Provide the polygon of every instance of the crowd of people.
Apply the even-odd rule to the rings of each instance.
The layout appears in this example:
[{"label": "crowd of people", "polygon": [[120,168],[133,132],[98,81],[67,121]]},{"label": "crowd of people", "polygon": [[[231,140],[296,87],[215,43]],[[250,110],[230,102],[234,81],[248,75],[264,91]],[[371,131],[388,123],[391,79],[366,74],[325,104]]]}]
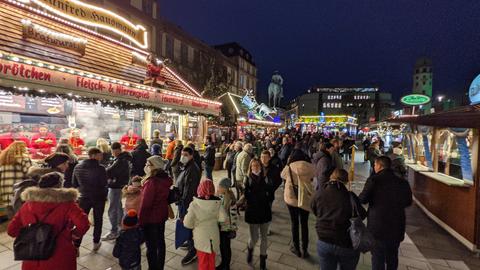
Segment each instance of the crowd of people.
[{"label": "crowd of people", "polygon": [[[411,190],[406,180],[401,144],[395,143],[384,153],[379,140],[365,139],[362,143],[372,170],[363,190],[358,196],[349,189],[349,178],[344,166],[350,160],[355,141],[347,136],[334,136],[320,133],[302,134],[296,131],[258,136],[248,133],[243,140],[232,141],[220,147],[207,138],[205,151],[202,155],[191,142],[185,144],[171,135],[165,143],[156,136],[148,143],[143,139],[138,139],[134,148],[128,149],[120,142],[97,141],[97,146],[89,149],[87,158],[80,160],[68,144],[60,144],[55,152],[37,164],[30,159],[24,142],[17,140],[0,153],[0,199],[2,204],[7,205],[10,219],[8,234],[18,239],[29,225],[41,222],[51,224],[57,247],[48,259],[23,261],[23,269],[76,269],[76,258],[85,233],[93,226],[93,252],[99,251],[102,241],[114,241],[113,257],[118,258],[121,269],[141,269],[141,245],[145,242],[148,269],[164,269],[166,255],[165,224],[168,219],[176,219],[175,246],[187,251],[181,263],[186,265],[198,260],[198,269],[230,269],[232,255],[231,242],[236,236],[240,219],[248,224],[247,263],[253,266],[255,245],[260,241],[260,269],[267,269],[268,241],[272,219],[272,206],[278,189],[282,190],[284,202],[290,216],[292,240],[290,250],[294,255],[305,259],[310,257],[308,221],[312,213],[316,220],[317,250],[321,270],[356,269],[361,251],[353,247],[349,230],[353,214],[368,221],[368,230],[376,241],[370,250],[372,254],[372,269],[396,269],[398,265],[398,250],[405,234],[405,210],[412,202]],[[223,152],[228,177],[212,181],[217,151]],[[102,236],[103,218],[107,202],[110,231]],[[87,219],[92,209],[93,221]],[[215,261],[218,253],[222,261]],[[368,213],[363,207],[368,204]]]}]

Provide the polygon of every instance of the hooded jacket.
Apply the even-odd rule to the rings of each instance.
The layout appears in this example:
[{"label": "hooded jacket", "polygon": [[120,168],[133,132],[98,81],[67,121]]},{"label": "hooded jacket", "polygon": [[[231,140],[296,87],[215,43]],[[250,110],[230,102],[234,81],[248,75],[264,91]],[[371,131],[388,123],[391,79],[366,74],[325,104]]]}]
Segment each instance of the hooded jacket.
[{"label": "hooded jacket", "polygon": [[122,190],[123,195],[126,199],[125,200],[125,205],[124,207],[126,212],[131,209],[133,209],[137,211],[138,214],[141,202],[141,193],[142,191],[140,187],[138,187],[131,185],[126,185]]},{"label": "hooded jacket", "polygon": [[[310,206],[310,200],[314,193],[314,189],[312,183],[313,178],[315,172],[314,167],[311,163],[301,160],[291,163],[284,168],[281,174],[282,178],[285,179],[285,183],[284,196],[285,203],[291,206],[296,207],[302,206],[301,208],[307,211],[311,211]],[[299,198],[295,197],[294,186],[292,185],[298,186],[299,193],[298,191]],[[301,191],[305,193],[301,197],[300,195]],[[302,200],[300,205],[298,199]]]},{"label": "hooded jacket", "polygon": [[76,250],[73,244],[72,234],[78,237],[82,236],[89,230],[89,224],[87,216],[77,204],[78,192],[74,189],[63,189],[30,187],[25,190],[21,196],[25,203],[14,217],[8,227],[8,234],[12,237],[17,237],[21,229],[40,220],[45,223],[53,225],[54,233],[59,235],[56,239],[56,246],[53,254],[48,260],[36,261],[23,261],[22,269],[29,270],[76,269]]},{"label": "hooded jacket", "polygon": [[195,197],[189,207],[186,215],[183,221],[186,228],[193,229],[193,236],[195,249],[206,253],[210,253],[214,252],[219,255],[220,247],[219,249],[220,242],[219,229],[218,224],[225,221],[226,215],[224,208],[221,205],[221,199],[214,197],[208,200]]},{"label": "hooded jacket", "polygon": [[[122,188],[129,183],[130,177],[130,172],[132,165],[132,157],[130,153],[126,152],[121,152],[119,156],[115,158],[113,164],[106,169],[108,180],[108,188],[118,189]],[[143,172],[143,166],[142,169]]]},{"label": "hooded jacket", "polygon": [[107,175],[106,170],[97,160],[93,159],[86,159],[79,163],[75,168],[73,174],[73,187],[78,188],[80,195],[80,199],[84,199],[89,200],[93,202],[105,202],[107,198],[108,190],[107,185]]},{"label": "hooded jacket", "polygon": [[146,144],[140,144],[131,152],[131,156],[132,170],[131,172],[133,176],[137,175],[142,177],[145,175],[144,168],[146,164],[148,158],[152,155],[147,151],[148,147]]}]

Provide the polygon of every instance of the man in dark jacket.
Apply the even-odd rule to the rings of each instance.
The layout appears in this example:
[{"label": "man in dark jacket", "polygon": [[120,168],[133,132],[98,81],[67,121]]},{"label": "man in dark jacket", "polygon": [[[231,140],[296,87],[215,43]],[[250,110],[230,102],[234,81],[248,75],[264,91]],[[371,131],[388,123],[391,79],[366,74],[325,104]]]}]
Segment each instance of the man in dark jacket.
[{"label": "man in dark jacket", "polygon": [[137,145],[133,151],[131,153],[132,172],[132,176],[139,176],[143,177],[145,174],[144,169],[147,159],[152,155],[147,151],[148,147],[145,140],[141,139],[137,141]]},{"label": "man in dark jacket", "polygon": [[106,169],[107,173],[109,191],[108,195],[109,205],[108,214],[111,225],[111,229],[110,233],[104,236],[101,240],[108,241],[118,238],[119,226],[123,218],[122,195],[122,189],[129,183],[130,177],[130,173],[132,166],[132,156],[127,152],[122,150],[122,146],[119,142],[114,142],[111,147],[114,158],[114,163]]},{"label": "man in dark jacket", "polygon": [[400,244],[404,239],[406,218],[404,209],[412,204],[412,193],[409,185],[407,181],[395,175],[391,168],[391,161],[387,156],[377,157],[374,163],[374,169],[375,173],[367,180],[364,188],[359,197],[360,201],[364,204],[369,204],[368,215],[368,228],[372,233],[376,240],[378,245],[372,251],[372,269],[374,270],[385,269],[397,269],[398,265],[398,249]]},{"label": "man in dark jacket", "polygon": [[[84,211],[88,215],[91,209],[93,209],[94,221],[93,244],[93,250],[97,252],[101,245],[100,239],[101,237],[103,222],[103,215],[108,192],[107,185],[107,177],[106,168],[99,164],[103,157],[103,153],[97,148],[90,148],[88,152],[89,159],[84,160],[75,167],[73,174],[73,187],[78,188],[80,194],[79,201],[79,205]],[[75,242],[75,246],[79,247],[81,243],[81,238]]]},{"label": "man in dark jacket", "polygon": [[198,150],[196,150],[195,144],[191,143],[189,143],[188,146],[190,148],[194,151],[193,155],[193,159],[196,164],[200,170],[201,173],[202,171],[202,159]]},{"label": "man in dark jacket", "polygon": [[286,137],[285,136],[282,140],[282,146],[279,152],[279,157],[284,165],[287,164],[288,159],[291,153],[293,148],[291,144],[288,142],[288,138]]},{"label": "man in dark jacket", "polygon": [[331,143],[327,142],[325,145],[325,149],[321,150],[315,154],[314,158],[315,170],[315,180],[316,178],[315,189],[317,190],[322,187],[329,181],[331,174],[335,168],[333,160],[331,155],[335,151],[335,147]]},{"label": "man in dark jacket", "polygon": [[[184,165],[180,173],[176,182],[176,186],[178,187],[180,194],[180,200],[178,204],[179,218],[183,219],[187,212],[188,207],[193,200],[193,197],[196,196],[197,189],[200,182],[201,176],[201,172],[194,159],[194,150],[189,147],[185,147],[182,151],[180,162]],[[187,242],[188,248],[188,252],[186,256],[182,259],[182,265],[186,265],[191,263],[197,258],[196,251],[194,247],[193,239],[192,238]]]},{"label": "man in dark jacket", "polygon": [[205,164],[205,174],[206,178],[213,180],[213,170],[215,163],[215,147],[211,141],[209,138],[206,143],[207,145],[204,156],[202,158]]}]

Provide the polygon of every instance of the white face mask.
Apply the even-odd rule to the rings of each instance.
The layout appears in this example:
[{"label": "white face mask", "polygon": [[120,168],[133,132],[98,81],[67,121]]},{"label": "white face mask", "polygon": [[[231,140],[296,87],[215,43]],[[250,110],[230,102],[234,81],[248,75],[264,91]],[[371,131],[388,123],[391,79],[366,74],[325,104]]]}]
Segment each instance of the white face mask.
[{"label": "white face mask", "polygon": [[145,171],[146,175],[150,175],[151,171],[151,170],[150,166],[145,166],[144,169],[144,173]]},{"label": "white face mask", "polygon": [[181,156],[180,158],[180,162],[185,165],[190,161],[188,157],[184,156]]}]

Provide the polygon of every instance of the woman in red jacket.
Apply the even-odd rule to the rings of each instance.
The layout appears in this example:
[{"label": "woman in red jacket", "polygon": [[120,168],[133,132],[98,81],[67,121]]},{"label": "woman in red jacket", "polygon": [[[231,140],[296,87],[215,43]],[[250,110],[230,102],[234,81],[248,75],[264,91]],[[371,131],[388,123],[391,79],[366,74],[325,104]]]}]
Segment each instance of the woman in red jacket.
[{"label": "woman in red jacket", "polygon": [[165,240],[165,223],[168,218],[168,194],[173,181],[164,170],[165,164],[164,160],[159,156],[153,156],[148,158],[144,170],[146,174],[145,178],[142,182],[142,195],[139,214],[139,222],[143,229],[145,237],[147,250],[147,257],[149,269],[164,269],[166,251]]},{"label": "woman in red jacket", "polygon": [[73,244],[73,238],[77,238],[82,236],[88,231],[89,225],[88,219],[85,213],[79,207],[76,202],[78,197],[78,191],[74,189],[68,189],[62,188],[63,177],[55,172],[51,172],[41,177],[39,181],[38,187],[31,187],[26,189],[21,196],[25,202],[8,226],[8,235],[15,238],[19,235],[21,229],[31,224],[35,223],[40,219],[45,223],[53,225],[54,234],[57,235],[55,250],[52,256],[48,260],[34,261],[23,261],[22,270],[50,270],[54,269],[75,270],[77,267],[76,261],[77,251]]}]

